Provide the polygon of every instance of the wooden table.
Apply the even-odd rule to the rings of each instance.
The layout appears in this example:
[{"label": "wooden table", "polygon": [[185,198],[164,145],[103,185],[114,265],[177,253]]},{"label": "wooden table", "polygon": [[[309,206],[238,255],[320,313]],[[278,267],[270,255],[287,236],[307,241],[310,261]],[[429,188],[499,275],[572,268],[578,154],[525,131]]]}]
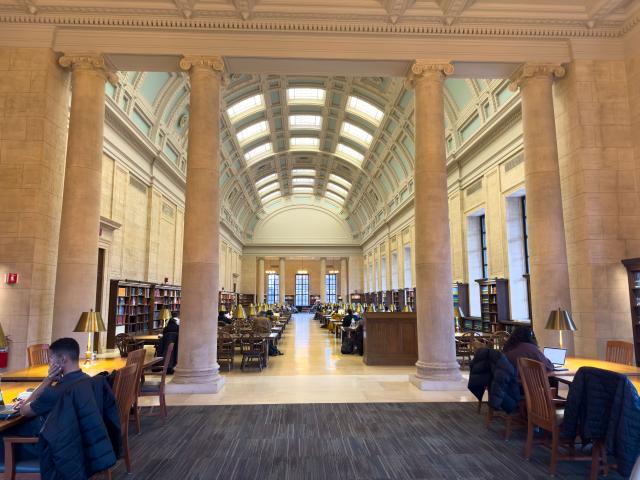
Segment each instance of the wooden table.
[{"label": "wooden table", "polygon": [[135,341],[140,341],[144,344],[152,345],[156,345],[159,344],[161,337],[157,334],[148,334],[146,335],[132,335],[131,338]]},{"label": "wooden table", "polygon": [[[11,383],[2,384],[1,387],[3,397],[5,404],[12,403],[14,399],[16,399],[19,394],[30,388],[35,389],[38,385],[38,383],[27,383],[9,382]],[[21,416],[18,416],[14,418],[6,420],[0,420],[0,431],[3,431],[16,425],[22,422],[25,418]]]},{"label": "wooden table", "polygon": [[[39,382],[45,379],[48,374],[48,365],[39,365],[24,369],[5,372],[1,376],[2,382]],[[79,365],[83,371],[89,375],[92,376],[104,371],[110,372],[113,370],[118,370],[126,365],[126,358],[116,357],[117,358],[99,359],[93,363],[85,364],[82,360]],[[144,367],[147,368],[163,361],[163,357],[155,357],[150,354],[146,355]]]},{"label": "wooden table", "polygon": [[[630,366],[613,362],[609,362],[602,360],[574,357],[567,357],[564,367],[568,371],[556,371],[551,374],[563,383],[571,383],[563,380],[563,377],[574,377],[579,368],[584,367],[593,367],[611,371],[631,377],[640,377],[640,367]],[[640,380],[640,379],[632,378],[632,380]]]}]

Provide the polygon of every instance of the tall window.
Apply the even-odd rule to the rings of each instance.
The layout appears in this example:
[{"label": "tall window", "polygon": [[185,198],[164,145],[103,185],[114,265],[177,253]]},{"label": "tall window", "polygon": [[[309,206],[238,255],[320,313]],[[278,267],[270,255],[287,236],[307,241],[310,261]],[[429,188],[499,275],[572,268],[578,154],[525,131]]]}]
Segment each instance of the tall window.
[{"label": "tall window", "polygon": [[329,303],[337,303],[337,274],[326,274],[326,280],[325,278],[326,286],[326,301]]},{"label": "tall window", "polygon": [[273,304],[278,303],[279,299],[279,275],[275,273],[269,273],[267,277],[267,304]]},{"label": "tall window", "polygon": [[483,278],[488,278],[488,268],[487,251],[486,230],[486,226],[485,215],[479,215],[480,231],[481,252],[482,268],[482,272]]},{"label": "tall window", "polygon": [[386,280],[387,275],[386,260],[386,256],[381,257],[381,290],[386,292],[387,288]]},{"label": "tall window", "polygon": [[309,306],[309,274],[296,274],[295,281],[295,304],[298,306]]},{"label": "tall window", "polygon": [[391,264],[392,274],[391,278],[392,284],[391,288],[394,289],[398,289],[399,280],[398,265],[398,256],[397,252],[393,252],[391,256]]},{"label": "tall window", "polygon": [[373,266],[371,263],[369,266],[369,292],[374,292],[374,283],[373,270]]},{"label": "tall window", "polygon": [[412,278],[412,266],[411,251],[411,247],[408,245],[404,247],[404,288],[412,288],[413,283]]},{"label": "tall window", "polygon": [[526,196],[520,197],[521,209],[522,224],[523,238],[523,243],[525,258],[525,270],[527,274],[530,273],[529,260],[528,235],[527,223],[526,208]]}]

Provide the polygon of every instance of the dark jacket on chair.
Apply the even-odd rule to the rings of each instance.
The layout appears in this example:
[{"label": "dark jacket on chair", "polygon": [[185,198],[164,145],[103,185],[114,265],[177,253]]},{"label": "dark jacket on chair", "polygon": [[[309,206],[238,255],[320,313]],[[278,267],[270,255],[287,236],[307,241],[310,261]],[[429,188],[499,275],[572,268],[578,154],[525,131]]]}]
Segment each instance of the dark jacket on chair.
[{"label": "dark jacket on chair", "polygon": [[176,331],[169,331],[164,333],[158,344],[156,355],[159,356],[164,357],[168,348],[169,344],[174,343],[174,347],[170,362],[168,368],[169,373],[173,373],[173,369],[174,369],[177,363],[178,353],[178,345],[179,333]]},{"label": "dark jacket on chair", "polygon": [[516,410],[521,397],[515,369],[502,352],[493,349],[483,348],[477,351],[471,363],[468,388],[480,401],[486,388],[490,391],[488,403],[491,408],[504,411],[510,413]]},{"label": "dark jacket on chair", "polygon": [[586,440],[605,440],[608,452],[616,457],[619,472],[625,476],[629,475],[640,452],[640,399],[634,386],[626,376],[611,371],[588,367],[582,367],[577,372],[571,385],[567,399],[561,433],[563,437],[575,438],[578,433]]},{"label": "dark jacket on chair", "polygon": [[98,472],[106,470],[114,465],[120,452],[121,437],[119,415],[114,395],[105,377],[97,376],[90,379],[84,379],[76,383],[65,392],[49,415],[40,433],[40,467],[43,480],[83,480]]}]

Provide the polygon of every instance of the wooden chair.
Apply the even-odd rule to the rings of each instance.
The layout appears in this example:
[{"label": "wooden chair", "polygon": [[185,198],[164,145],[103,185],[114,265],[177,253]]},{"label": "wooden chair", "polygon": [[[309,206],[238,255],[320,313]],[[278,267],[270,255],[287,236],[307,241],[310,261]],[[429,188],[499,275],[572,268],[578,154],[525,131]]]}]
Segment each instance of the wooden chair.
[{"label": "wooden chair", "polygon": [[226,364],[229,372],[233,367],[234,358],[235,350],[234,352],[235,343],[233,339],[230,335],[226,334],[221,334],[218,336],[217,349],[217,359],[219,364]]},{"label": "wooden chair", "polygon": [[633,344],[629,342],[613,340],[609,340],[606,344],[606,361],[618,363],[633,366],[633,359],[634,351]]},{"label": "wooden chair", "polygon": [[250,349],[243,352],[243,356],[241,366],[241,370],[244,371],[250,364],[254,362],[261,372],[265,362],[265,340],[261,337],[252,336],[250,340]]},{"label": "wooden chair", "polygon": [[129,353],[133,351],[144,347],[144,342],[136,340],[129,335],[125,333],[121,333],[116,335],[115,341],[121,357],[127,357]]},{"label": "wooden chair", "polygon": [[[159,414],[164,424],[167,417],[167,412],[165,396],[165,390],[166,378],[175,344],[170,342],[166,350],[160,381],[149,381],[145,379],[141,386],[139,396],[144,397],[151,396],[155,396],[159,397],[160,408],[159,409]],[[152,411],[154,407],[150,407]]]},{"label": "wooden chair", "polygon": [[502,350],[506,342],[510,338],[510,333],[505,331],[494,332],[490,337],[489,340],[492,344],[492,347],[497,350]]},{"label": "wooden chair", "polygon": [[144,367],[144,361],[146,354],[146,350],[142,348],[142,349],[135,350],[129,353],[126,364],[127,366],[132,365],[136,365],[136,373],[137,373],[135,381],[137,387],[136,392],[132,406],[133,418],[136,424],[136,433],[140,433],[141,428],[140,425],[140,414],[138,404],[138,396],[140,392],[140,388]]},{"label": "wooden chair", "polygon": [[16,461],[15,447],[20,444],[37,444],[40,437],[5,437],[4,440],[4,474],[0,474],[0,478],[10,480],[41,480],[40,469],[40,463],[38,457],[32,460]]},{"label": "wooden chair", "polygon": [[49,360],[49,344],[36,344],[30,345],[27,349],[29,362],[29,366],[44,365],[48,364]]},{"label": "wooden chair", "polygon": [[[131,473],[132,469],[128,438],[128,431],[131,406],[137,395],[137,387],[136,383],[137,375],[137,366],[133,364],[119,369],[116,373],[114,381],[114,392],[119,413],[122,441],[122,445],[127,472]],[[107,473],[107,477],[111,480],[111,469]]]}]

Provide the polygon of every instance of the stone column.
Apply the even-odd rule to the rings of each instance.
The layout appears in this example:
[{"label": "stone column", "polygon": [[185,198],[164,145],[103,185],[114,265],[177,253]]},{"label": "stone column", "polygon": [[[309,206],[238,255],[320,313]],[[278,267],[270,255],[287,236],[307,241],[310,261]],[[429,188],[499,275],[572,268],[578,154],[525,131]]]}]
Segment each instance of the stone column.
[{"label": "stone column", "polygon": [[217,304],[213,301],[219,290],[219,144],[220,86],[224,65],[221,57],[185,56],[180,62],[180,68],[189,73],[191,88],[188,139],[187,181],[186,192],[182,279],[181,330],[178,362],[170,391],[174,393],[217,393],[224,385],[224,378],[220,376],[217,360]]},{"label": "stone column", "polygon": [[455,350],[453,313],[451,295],[452,274],[448,206],[444,124],[443,82],[446,75],[453,73],[453,66],[447,62],[418,60],[411,67],[409,81],[415,89],[415,234],[422,246],[414,251],[416,270],[415,284],[416,288],[418,350],[417,373],[410,378],[413,384],[423,390],[464,389]]},{"label": "stone column", "polygon": [[117,82],[117,78],[108,68],[103,57],[95,54],[71,54],[59,58],[60,66],[72,69],[72,94],[66,160],[62,209],[59,238],[52,332],[52,340],[62,337],[73,337],[77,339],[83,352],[87,341],[87,334],[73,332],[81,313],[95,308],[100,215],[104,112],[105,108],[105,81]]},{"label": "stone column", "polygon": [[347,262],[347,258],[341,258],[340,267],[340,293],[342,297],[344,303],[348,303],[348,279]]},{"label": "stone column", "polygon": [[404,247],[402,237],[402,232],[400,232],[399,237],[397,241],[397,251],[398,273],[398,289],[402,291],[405,287],[404,282]]},{"label": "stone column", "polygon": [[281,257],[279,260],[279,303],[283,305],[285,302],[285,291],[286,283],[285,279],[286,277],[285,262],[285,258]]},{"label": "stone column", "polygon": [[321,302],[326,304],[326,258],[321,258],[320,263],[320,288]]},{"label": "stone column", "polygon": [[264,258],[259,258],[258,261],[257,292],[256,290],[257,297],[256,301],[258,305],[265,301],[265,262]]},{"label": "stone column", "polygon": [[[512,78],[511,89],[520,88],[521,93],[525,168],[525,183],[530,264],[530,276],[533,324],[540,345],[550,346],[559,344],[559,333],[545,330],[545,325],[550,311],[560,307],[571,312],[569,280],[558,157],[552,89],[554,78],[564,76],[565,68],[556,64],[525,64],[518,69]],[[573,335],[563,331],[563,345],[573,351]]]}]

